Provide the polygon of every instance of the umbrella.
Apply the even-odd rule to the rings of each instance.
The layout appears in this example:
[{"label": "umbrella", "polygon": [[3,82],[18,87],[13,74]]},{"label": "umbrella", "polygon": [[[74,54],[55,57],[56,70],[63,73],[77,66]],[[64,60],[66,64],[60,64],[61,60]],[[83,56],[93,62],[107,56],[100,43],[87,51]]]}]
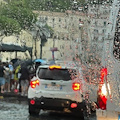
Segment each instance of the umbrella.
[{"label": "umbrella", "polygon": [[14,64],[18,61],[20,61],[20,59],[16,58],[14,59],[13,59],[10,61]]},{"label": "umbrella", "polygon": [[23,61],[21,60],[17,60],[13,65],[14,69],[15,68],[23,63]]},{"label": "umbrella", "polygon": [[15,62],[13,66],[14,66],[15,69],[18,65],[21,65],[21,67],[26,67],[32,65],[32,63],[33,63],[31,59],[27,59],[29,60],[19,60],[16,62]]},{"label": "umbrella", "polygon": [[29,60],[25,60],[24,62],[26,66],[32,65],[33,63],[31,59],[27,59]]},{"label": "umbrella", "polygon": [[47,62],[45,60],[41,59],[36,59],[32,61],[34,62],[37,63],[35,62],[40,62],[42,64],[46,64]]}]

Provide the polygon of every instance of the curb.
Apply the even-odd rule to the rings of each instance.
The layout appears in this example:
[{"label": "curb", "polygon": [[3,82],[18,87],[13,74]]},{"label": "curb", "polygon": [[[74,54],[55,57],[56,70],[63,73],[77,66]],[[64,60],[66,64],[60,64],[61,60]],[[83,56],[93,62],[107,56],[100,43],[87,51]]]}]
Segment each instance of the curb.
[{"label": "curb", "polygon": [[9,97],[13,97],[17,99],[18,100],[26,100],[27,101],[28,100],[27,96],[22,96],[18,93],[10,92],[11,93],[5,92],[7,93],[2,93],[4,94],[0,93],[0,99],[7,98],[9,99]]}]

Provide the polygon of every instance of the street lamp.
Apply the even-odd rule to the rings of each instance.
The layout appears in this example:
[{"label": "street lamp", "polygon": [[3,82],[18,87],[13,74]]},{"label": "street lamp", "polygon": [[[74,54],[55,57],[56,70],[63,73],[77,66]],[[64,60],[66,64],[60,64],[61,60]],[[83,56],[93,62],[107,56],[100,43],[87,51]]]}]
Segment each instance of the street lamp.
[{"label": "street lamp", "polygon": [[[31,30],[31,33],[33,37],[34,43],[35,48],[34,46],[35,50],[34,51],[35,59],[37,59],[37,46],[36,48],[37,44],[37,38],[39,30],[34,28],[34,30]],[[32,46],[32,51],[33,49],[33,44]]]},{"label": "street lamp", "polygon": [[37,22],[34,24],[33,23],[32,33],[34,37],[35,35],[35,55],[37,59],[37,53],[36,55],[37,50],[37,46],[36,48],[37,42],[36,44],[37,40],[38,36],[41,43],[40,44],[40,58],[42,58],[42,47],[47,40],[47,38],[51,36],[50,33],[49,27],[47,27],[46,20],[42,18],[39,18]]},{"label": "street lamp", "polygon": [[44,33],[41,35],[40,36],[41,41],[40,46],[40,57],[42,60],[42,47],[47,40],[47,39]]}]

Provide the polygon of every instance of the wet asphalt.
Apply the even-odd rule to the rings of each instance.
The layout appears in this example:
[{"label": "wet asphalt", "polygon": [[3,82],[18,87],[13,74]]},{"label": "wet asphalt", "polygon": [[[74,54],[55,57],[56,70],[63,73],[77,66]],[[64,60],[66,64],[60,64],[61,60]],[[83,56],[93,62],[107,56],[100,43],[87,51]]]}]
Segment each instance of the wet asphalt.
[{"label": "wet asphalt", "polygon": [[[39,116],[30,116],[28,112],[28,101],[27,96],[21,96],[20,94],[10,93],[6,93],[4,94],[0,94],[0,120],[81,120],[83,119],[77,118],[75,117],[70,114],[64,113],[58,113],[54,112],[42,111],[41,109]],[[96,113],[92,114],[90,118],[86,120],[96,120],[96,118],[95,114]]]}]

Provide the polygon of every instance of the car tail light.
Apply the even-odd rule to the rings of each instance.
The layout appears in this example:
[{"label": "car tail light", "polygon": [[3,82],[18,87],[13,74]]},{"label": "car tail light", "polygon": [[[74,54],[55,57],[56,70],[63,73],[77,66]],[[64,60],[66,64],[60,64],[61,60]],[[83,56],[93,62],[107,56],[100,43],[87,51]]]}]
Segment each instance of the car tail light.
[{"label": "car tail light", "polygon": [[31,81],[30,84],[32,88],[35,88],[37,84],[38,86],[39,84],[39,80],[33,80],[35,81]]},{"label": "car tail light", "polygon": [[111,91],[109,83],[106,84],[108,85],[102,84],[100,91],[99,89],[99,95],[101,95],[107,97],[109,91],[109,95],[111,95]]},{"label": "car tail light", "polygon": [[76,91],[80,90],[80,83],[74,83],[72,84],[72,88],[75,92]]},{"label": "car tail light", "polygon": [[48,67],[50,68],[48,69],[61,69],[61,66],[53,65]]},{"label": "car tail light", "polygon": [[[101,80],[99,84],[98,97],[98,104],[100,109],[105,110],[106,110],[107,96],[109,91],[109,94],[111,94],[110,91],[110,86],[108,82],[107,81],[107,68],[103,68],[101,71],[101,78],[100,76]],[[105,85],[105,83],[106,83],[106,84]]]},{"label": "car tail light", "polygon": [[34,105],[35,104],[35,100],[31,100],[30,103],[30,104]]},{"label": "car tail light", "polygon": [[107,68],[102,68],[101,73],[101,82],[105,81],[104,80],[104,77],[108,76],[107,75]]},{"label": "car tail light", "polygon": [[[107,96],[108,92],[107,94],[107,89],[105,84],[103,84],[101,88],[101,93],[102,95]],[[109,83],[107,85],[109,93],[110,95],[111,93],[110,87]]]},{"label": "car tail light", "polygon": [[107,98],[105,96],[101,96],[101,94],[98,98],[98,104],[100,109],[105,110],[106,110],[106,108]]},{"label": "car tail light", "polygon": [[72,103],[71,106],[71,108],[76,108],[77,107],[77,103]]}]

